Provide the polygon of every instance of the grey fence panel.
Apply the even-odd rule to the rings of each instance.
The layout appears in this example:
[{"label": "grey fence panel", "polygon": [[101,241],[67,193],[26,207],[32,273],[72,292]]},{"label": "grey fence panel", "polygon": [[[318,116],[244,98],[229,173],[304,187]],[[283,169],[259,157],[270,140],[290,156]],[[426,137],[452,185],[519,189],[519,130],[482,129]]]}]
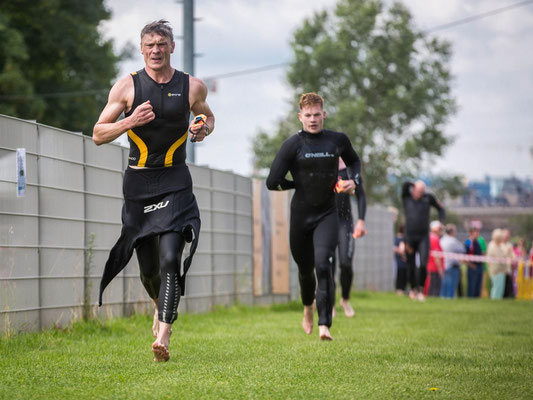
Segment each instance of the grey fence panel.
[{"label": "grey fence panel", "polygon": [[43,216],[83,220],[84,216],[84,196],[82,192],[74,192],[53,188],[41,187],[39,191],[39,205],[40,215]]},{"label": "grey fence panel", "polygon": [[228,304],[235,300],[235,281],[234,277],[235,265],[235,258],[234,254],[235,244],[235,237],[233,233],[235,228],[235,223],[233,214],[235,207],[234,177],[232,173],[221,171],[211,171],[212,205],[212,228],[211,232],[212,240],[213,264],[213,286],[214,300],[215,304]]},{"label": "grey fence panel", "polygon": [[[63,326],[74,318],[80,318],[83,301],[85,240],[84,217],[84,177],[82,136],[42,125],[38,125],[39,147],[39,160],[38,164],[39,190],[38,194],[39,210],[39,236],[40,256],[39,261],[41,281],[40,287],[41,327]],[[61,252],[67,255],[64,260],[56,257]]]},{"label": "grey fence panel", "polygon": [[[37,128],[34,123],[15,119],[0,118],[0,282],[0,331],[25,329],[32,330],[40,329],[40,295],[39,262],[38,235],[39,227],[37,194],[38,190],[37,160],[38,146]],[[15,152],[17,148],[26,148],[26,165],[27,193],[26,197],[16,197],[17,184]]]},{"label": "grey fence panel", "polygon": [[121,218],[121,213],[123,202],[122,198],[118,198],[87,193],[85,197],[86,206],[85,204],[86,217],[89,221],[93,221],[110,224],[111,225],[118,225],[120,232]]},{"label": "grey fence panel", "polygon": [[[52,157],[76,163],[83,164],[84,160],[82,135],[79,133],[74,133],[39,124],[38,126],[39,138],[39,147],[40,155],[44,157]],[[69,182],[76,184],[83,183],[83,179],[77,182]]]},{"label": "grey fence panel", "polygon": [[51,187],[66,190],[76,191],[83,193],[84,176],[83,165],[73,164],[67,161],[59,160],[45,157],[41,157],[39,161],[39,171],[40,185],[46,187]]},{"label": "grey fence panel", "polygon": [[[13,149],[20,148],[26,148],[26,152],[35,154],[38,152],[37,131],[37,126],[34,122],[0,116],[0,147]],[[13,159],[13,167],[15,164],[14,157]]]},{"label": "grey fence panel", "polygon": [[[127,150],[120,146],[112,143],[104,146],[96,146],[91,138],[87,137],[83,137],[83,141],[85,160],[86,165],[122,172],[126,167],[123,158],[127,160]],[[118,189],[121,189],[121,184]]]},{"label": "grey fence panel", "polygon": [[251,179],[236,175],[234,176],[235,184],[235,200],[234,204],[235,228],[234,232],[235,238],[235,282],[236,298],[240,303],[249,304],[253,302],[253,238],[252,199],[251,194],[253,190]]},{"label": "grey fence panel", "polygon": [[199,312],[206,311],[212,308],[214,301],[212,296],[214,284],[213,274],[214,268],[213,260],[214,260],[212,241],[212,203],[211,172],[208,168],[191,165],[189,167],[194,184],[193,190],[200,210],[201,220],[201,228],[199,241],[193,262],[187,276],[185,294],[180,303],[179,312],[181,312],[185,309],[189,312]]},{"label": "grey fence panel", "polygon": [[86,166],[85,169],[85,177],[86,191],[90,193],[101,194],[105,194],[109,198],[115,196],[119,197],[122,196],[122,173],[118,171],[117,172]]},{"label": "grey fence panel", "polygon": [[[393,236],[393,221],[392,214],[388,211],[380,207],[369,207],[367,211],[366,224],[368,234],[364,237],[355,240],[355,252],[353,260],[354,276],[354,284],[353,289],[364,290],[376,290],[385,291],[392,290],[393,286],[393,254],[392,250]],[[356,207],[352,207],[354,214],[354,221],[357,217]]]}]

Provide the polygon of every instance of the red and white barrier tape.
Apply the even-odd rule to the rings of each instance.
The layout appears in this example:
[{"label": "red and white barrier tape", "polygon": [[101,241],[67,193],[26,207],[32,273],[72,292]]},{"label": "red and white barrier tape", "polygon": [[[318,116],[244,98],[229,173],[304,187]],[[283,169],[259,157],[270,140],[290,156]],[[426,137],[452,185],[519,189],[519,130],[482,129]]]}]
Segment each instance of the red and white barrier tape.
[{"label": "red and white barrier tape", "polygon": [[473,255],[458,253],[446,252],[436,251],[434,250],[430,253],[435,257],[442,257],[446,259],[452,259],[461,261],[472,262],[484,262],[489,263],[510,264],[513,262],[513,258],[500,258],[478,255]]}]

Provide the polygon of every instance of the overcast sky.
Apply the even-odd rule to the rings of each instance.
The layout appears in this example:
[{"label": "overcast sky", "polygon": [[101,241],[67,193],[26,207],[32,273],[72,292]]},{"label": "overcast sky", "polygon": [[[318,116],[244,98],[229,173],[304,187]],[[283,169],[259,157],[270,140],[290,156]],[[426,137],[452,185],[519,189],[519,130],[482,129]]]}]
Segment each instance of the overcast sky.
[{"label": "overcast sky", "polygon": [[[533,145],[533,8],[532,4],[459,26],[434,32],[433,35],[450,40],[453,46],[452,72],[454,76],[453,91],[460,109],[446,127],[446,134],[455,137],[455,142],[433,168],[433,172],[462,174],[471,179],[480,179],[486,175],[531,178],[533,174],[533,163],[530,151]],[[296,28],[315,11],[334,7],[336,0],[195,0],[195,16],[202,19],[195,24],[196,52],[203,54],[195,62],[195,76],[202,78],[289,61],[291,57],[289,43]],[[208,101],[216,117],[216,132],[201,144],[196,144],[196,163],[249,176],[252,171],[251,139],[259,130],[274,131],[278,119],[284,116],[290,94],[283,68],[263,72],[217,80],[217,93],[210,93]],[[128,41],[138,45],[140,29],[148,22],[162,18],[170,20],[176,35],[182,32],[182,5],[174,0],[106,0],[113,17],[101,27],[105,37],[112,38],[118,50]],[[403,0],[411,11],[419,28],[426,29],[518,3],[518,0]],[[140,51],[134,59],[121,64],[121,76],[144,67]],[[182,68],[182,45],[178,39],[171,64],[178,69]]]}]

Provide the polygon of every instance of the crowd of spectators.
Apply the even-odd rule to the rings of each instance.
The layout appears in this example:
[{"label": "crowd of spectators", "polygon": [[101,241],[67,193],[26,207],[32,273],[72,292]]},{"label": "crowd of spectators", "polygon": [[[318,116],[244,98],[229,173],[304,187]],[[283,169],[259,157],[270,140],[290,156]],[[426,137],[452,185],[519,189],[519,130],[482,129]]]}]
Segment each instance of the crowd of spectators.
[{"label": "crowd of spectators", "polygon": [[[450,298],[465,296],[471,298],[488,297],[492,299],[515,298],[517,291],[517,268],[520,263],[527,265],[533,265],[533,247],[528,251],[525,238],[517,238],[514,245],[510,239],[511,235],[508,229],[493,229],[488,245],[478,226],[471,226],[468,231],[468,237],[463,243],[456,238],[457,229],[454,224],[443,225],[440,221],[432,221],[430,225],[430,254],[427,265],[427,276],[423,292],[427,296]],[[405,294],[407,290],[405,245],[403,241],[403,226],[399,225],[394,242],[394,247],[396,270],[396,290],[398,294]]]}]

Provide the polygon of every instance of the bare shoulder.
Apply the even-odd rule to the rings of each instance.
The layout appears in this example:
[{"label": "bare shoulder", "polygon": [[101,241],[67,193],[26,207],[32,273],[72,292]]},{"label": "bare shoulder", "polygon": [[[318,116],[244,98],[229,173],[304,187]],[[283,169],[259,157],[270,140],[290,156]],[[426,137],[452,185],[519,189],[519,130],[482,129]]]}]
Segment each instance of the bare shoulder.
[{"label": "bare shoulder", "polygon": [[130,73],[116,82],[111,89],[110,94],[110,99],[112,98],[116,101],[126,101],[133,96],[134,92],[133,78]]},{"label": "bare shoulder", "polygon": [[205,100],[207,96],[207,91],[208,93],[207,87],[203,81],[202,80],[191,75],[189,75],[189,92],[191,97],[195,99]]}]

